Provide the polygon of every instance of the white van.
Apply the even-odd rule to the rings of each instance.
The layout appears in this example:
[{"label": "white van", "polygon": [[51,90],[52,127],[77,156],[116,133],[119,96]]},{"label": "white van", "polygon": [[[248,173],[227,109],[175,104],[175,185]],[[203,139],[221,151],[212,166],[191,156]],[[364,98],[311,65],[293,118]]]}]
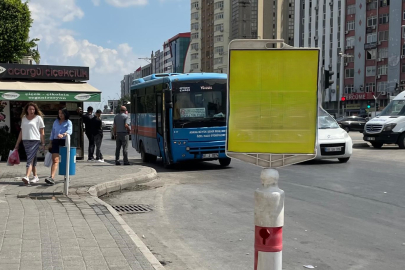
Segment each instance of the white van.
[{"label": "white van", "polygon": [[364,135],[363,139],[368,142],[372,144],[374,148],[381,148],[385,144],[397,144],[401,149],[405,149],[405,91],[396,96],[382,112],[376,117],[367,122],[363,133]]}]

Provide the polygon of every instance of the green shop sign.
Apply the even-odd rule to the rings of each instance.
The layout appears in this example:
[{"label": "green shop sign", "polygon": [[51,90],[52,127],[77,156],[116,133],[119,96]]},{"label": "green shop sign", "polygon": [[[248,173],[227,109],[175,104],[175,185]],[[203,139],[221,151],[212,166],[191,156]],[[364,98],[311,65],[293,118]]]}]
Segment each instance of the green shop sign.
[{"label": "green shop sign", "polygon": [[41,92],[19,91],[11,92],[13,91],[8,92],[0,91],[0,100],[5,100],[28,101],[64,101],[75,102],[73,101],[80,102],[101,102],[101,93],[91,93],[69,92]]}]

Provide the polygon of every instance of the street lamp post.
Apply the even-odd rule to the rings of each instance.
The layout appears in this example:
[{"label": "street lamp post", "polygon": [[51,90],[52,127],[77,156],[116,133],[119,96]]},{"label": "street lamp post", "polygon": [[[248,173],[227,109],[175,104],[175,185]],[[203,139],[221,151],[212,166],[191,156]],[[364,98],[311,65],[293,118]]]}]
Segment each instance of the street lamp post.
[{"label": "street lamp post", "polygon": [[[345,54],[342,52],[339,53],[339,54],[341,58],[340,71],[340,81],[338,97],[338,116],[340,116],[340,109],[341,103],[340,96],[341,92],[343,95],[344,75],[344,58],[354,57],[353,55]],[[343,111],[344,113],[344,108]]]}]

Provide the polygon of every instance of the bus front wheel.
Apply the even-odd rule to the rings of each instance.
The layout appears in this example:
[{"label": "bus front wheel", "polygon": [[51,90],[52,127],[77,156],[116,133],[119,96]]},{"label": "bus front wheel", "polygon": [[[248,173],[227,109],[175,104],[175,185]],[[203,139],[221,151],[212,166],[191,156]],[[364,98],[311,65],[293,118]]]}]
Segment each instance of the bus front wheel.
[{"label": "bus front wheel", "polygon": [[223,158],[219,159],[219,161],[220,165],[224,167],[229,166],[231,162],[231,158]]}]

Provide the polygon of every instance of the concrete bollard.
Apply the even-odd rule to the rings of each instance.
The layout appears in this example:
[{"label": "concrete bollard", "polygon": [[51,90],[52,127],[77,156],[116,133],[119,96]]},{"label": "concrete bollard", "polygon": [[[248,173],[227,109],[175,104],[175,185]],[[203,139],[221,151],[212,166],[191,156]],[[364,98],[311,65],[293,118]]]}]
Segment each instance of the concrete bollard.
[{"label": "concrete bollard", "polygon": [[271,169],[263,169],[261,175],[262,187],[255,191],[255,249],[254,270],[282,270],[282,228],[284,224],[284,191],[278,188],[279,174],[277,170]]}]

